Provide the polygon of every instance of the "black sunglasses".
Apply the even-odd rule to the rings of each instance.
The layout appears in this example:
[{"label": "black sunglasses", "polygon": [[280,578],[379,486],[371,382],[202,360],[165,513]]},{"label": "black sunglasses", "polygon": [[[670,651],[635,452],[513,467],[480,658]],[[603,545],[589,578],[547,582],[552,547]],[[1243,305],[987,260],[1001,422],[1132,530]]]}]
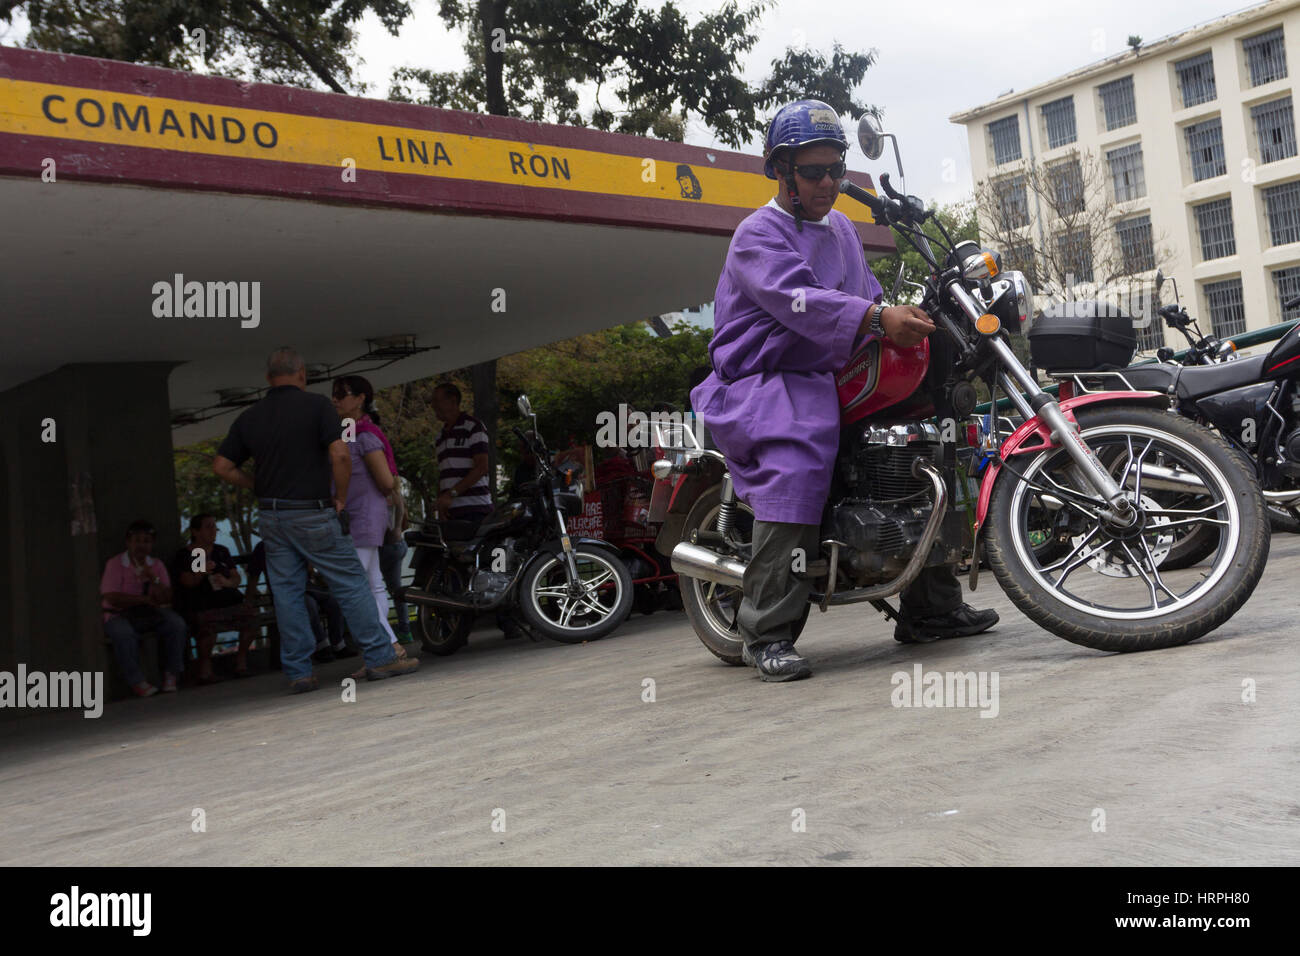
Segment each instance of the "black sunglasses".
[{"label": "black sunglasses", "polygon": [[819,182],[829,173],[832,179],[839,179],[844,177],[847,169],[846,163],[842,160],[831,164],[811,164],[797,165],[793,167],[796,173],[802,178],[811,182]]}]

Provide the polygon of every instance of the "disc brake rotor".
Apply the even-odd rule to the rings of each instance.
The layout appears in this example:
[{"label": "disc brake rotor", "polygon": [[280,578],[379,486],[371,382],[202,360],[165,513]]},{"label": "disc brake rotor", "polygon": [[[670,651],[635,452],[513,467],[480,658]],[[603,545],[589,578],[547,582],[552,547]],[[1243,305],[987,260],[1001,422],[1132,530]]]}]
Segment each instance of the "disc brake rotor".
[{"label": "disc brake rotor", "polygon": [[[1137,577],[1138,573],[1125,551],[1113,541],[1108,541],[1083,549],[1088,555],[1087,564],[1095,571],[1106,576],[1121,578]],[[1147,512],[1147,524],[1142,536],[1151,552],[1151,558],[1157,569],[1170,552],[1175,539],[1173,531],[1158,532],[1151,538],[1152,530],[1170,523],[1170,518],[1164,515],[1151,517],[1149,512],[1161,510],[1162,505],[1143,494],[1139,503],[1143,510]],[[1129,548],[1140,561],[1146,555],[1135,541]],[[1081,534],[1071,538],[1072,547],[1079,548],[1087,534]]]}]

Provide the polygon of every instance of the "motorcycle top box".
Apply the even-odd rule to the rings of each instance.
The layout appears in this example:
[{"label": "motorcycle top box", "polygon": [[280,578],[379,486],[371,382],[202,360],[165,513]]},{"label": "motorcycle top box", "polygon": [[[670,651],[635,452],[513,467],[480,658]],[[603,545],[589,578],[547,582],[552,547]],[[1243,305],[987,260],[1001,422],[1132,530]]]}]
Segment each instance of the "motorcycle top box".
[{"label": "motorcycle top box", "polygon": [[1033,364],[1047,372],[1119,370],[1128,366],[1136,350],[1137,341],[1132,318],[1111,304],[1094,300],[1078,300],[1050,305],[1034,320],[1028,332],[1028,337]]}]

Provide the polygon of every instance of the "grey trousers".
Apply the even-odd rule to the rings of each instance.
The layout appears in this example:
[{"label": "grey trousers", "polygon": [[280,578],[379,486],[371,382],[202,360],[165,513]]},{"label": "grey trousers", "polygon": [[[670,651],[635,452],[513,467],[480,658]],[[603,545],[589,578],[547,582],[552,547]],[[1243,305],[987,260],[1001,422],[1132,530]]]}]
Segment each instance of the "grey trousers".
[{"label": "grey trousers", "polygon": [[[807,563],[819,558],[818,526],[757,521],[753,525],[753,553],[743,578],[743,596],[736,623],[745,642],[750,648],[795,638],[795,629],[807,614],[811,583],[795,576],[796,549],[802,549]],[[900,601],[903,616],[914,618],[942,615],[953,612],[961,603],[961,585],[952,569],[945,566],[924,569],[914,582],[902,593]]]}]

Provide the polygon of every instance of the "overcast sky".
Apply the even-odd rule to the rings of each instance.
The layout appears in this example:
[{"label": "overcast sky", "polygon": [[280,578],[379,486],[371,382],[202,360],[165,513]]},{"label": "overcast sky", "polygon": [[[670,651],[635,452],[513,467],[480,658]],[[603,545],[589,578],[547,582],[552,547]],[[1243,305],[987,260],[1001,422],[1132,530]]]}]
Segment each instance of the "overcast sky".
[{"label": "overcast sky", "polygon": [[[859,98],[883,108],[886,128],[898,135],[909,191],[929,201],[950,202],[970,194],[969,149],[964,129],[947,121],[950,114],[991,100],[1009,89],[1023,89],[1122,51],[1130,34],[1138,34],[1147,42],[1253,5],[1222,0],[1031,0],[889,2],[853,0],[779,0],[760,22],[760,40],[748,59],[745,78],[757,83],[786,46],[802,42],[825,51],[837,40],[850,50],[877,49],[879,62],[866,74]],[[444,70],[463,67],[462,34],[449,32],[436,14],[436,0],[410,0],[415,13],[395,39],[372,17],[360,29],[359,52],[365,62],[360,72],[371,96],[384,97],[393,67],[418,64]],[[690,17],[719,6],[719,0],[678,0],[678,6]],[[855,147],[850,154],[850,167],[872,173],[891,170],[891,165],[869,163]],[[687,141],[701,146],[719,146],[705,127],[697,123],[689,127]],[[20,21],[8,33],[0,23],[0,43],[18,43],[26,30]]]}]

